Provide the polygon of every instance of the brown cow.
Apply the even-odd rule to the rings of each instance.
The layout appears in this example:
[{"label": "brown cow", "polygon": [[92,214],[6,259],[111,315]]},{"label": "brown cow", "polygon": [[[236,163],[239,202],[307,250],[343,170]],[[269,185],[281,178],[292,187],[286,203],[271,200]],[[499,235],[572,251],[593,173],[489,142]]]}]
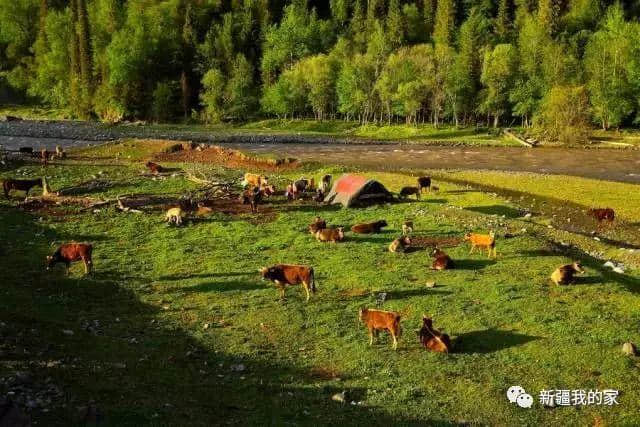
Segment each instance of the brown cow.
[{"label": "brown cow", "polygon": [[423,315],[423,325],[419,332],[420,341],[425,348],[436,352],[449,353],[451,350],[451,344],[450,337],[446,334],[444,334],[434,329],[432,323],[432,319],[425,315]]},{"label": "brown cow", "polygon": [[144,165],[150,170],[151,173],[155,174],[162,173],[164,170],[164,168],[160,165],[156,163],[149,161]]},{"label": "brown cow", "polygon": [[41,163],[44,165],[48,165],[49,155],[50,154],[46,148],[42,148],[40,153],[40,157]]},{"label": "brown cow", "polygon": [[408,197],[410,195],[415,195],[417,200],[421,199],[420,198],[420,189],[417,187],[406,186],[408,187],[403,187],[400,192],[400,198],[404,199]]},{"label": "brown cow", "polygon": [[264,267],[259,270],[263,279],[273,281],[279,289],[281,298],[285,299],[285,287],[302,284],[306,292],[306,301],[310,300],[310,292],[316,293],[316,288],[313,267],[301,265],[278,264],[270,267]]},{"label": "brown cow", "polygon": [[309,225],[308,229],[311,234],[315,235],[317,231],[327,228],[327,225],[325,220],[324,220],[320,217],[316,217],[313,222]]},{"label": "brown cow", "polygon": [[330,242],[334,243],[344,241],[344,231],[343,227],[338,227],[336,228],[326,228],[318,230],[315,234],[316,240],[323,242]]},{"label": "brown cow", "polygon": [[466,241],[470,241],[471,245],[470,254],[474,251],[476,247],[481,248],[481,249],[486,248],[488,252],[488,257],[491,257],[493,253],[494,259],[497,255],[495,245],[495,234],[492,230],[489,235],[478,234],[474,233],[469,233],[465,234],[464,239]]},{"label": "brown cow", "polygon": [[441,270],[450,269],[454,267],[453,262],[451,258],[443,251],[438,248],[434,248],[432,255],[435,258],[432,264],[431,269],[441,271]]},{"label": "brown cow", "polygon": [[400,328],[401,315],[396,312],[386,311],[373,309],[361,308],[359,311],[359,319],[364,323],[368,330],[370,339],[370,345],[373,345],[373,339],[375,334],[376,338],[379,330],[388,330],[392,337],[393,341],[393,349],[397,350],[397,339],[401,334],[401,326]]},{"label": "brown cow", "polygon": [[431,189],[431,177],[425,176],[417,178],[418,186],[418,187],[421,193],[424,188],[426,188],[429,192]]},{"label": "brown cow", "polygon": [[69,274],[70,263],[73,262],[82,260],[85,268],[85,274],[90,274],[93,265],[92,260],[92,251],[93,247],[92,244],[86,243],[68,243],[60,246],[52,256],[47,256],[47,270],[49,270],[55,266],[55,264],[62,262],[66,265],[66,273]]},{"label": "brown cow", "polygon": [[250,188],[257,187],[261,188],[264,186],[268,185],[268,178],[262,175],[250,173],[246,172],[244,176],[243,186],[248,187],[252,187]]},{"label": "brown cow", "polygon": [[244,191],[241,196],[241,200],[242,204],[250,204],[252,213],[258,213],[258,206],[262,201],[265,192],[258,187],[254,187],[253,189],[249,189]]},{"label": "brown cow", "polygon": [[606,221],[610,224],[612,224],[615,218],[615,211],[611,208],[596,208],[588,210],[589,215],[593,216],[600,225]]},{"label": "brown cow", "polygon": [[351,227],[351,232],[362,234],[379,233],[383,227],[385,227],[389,224],[384,220],[380,220],[372,223],[367,223],[357,224]]},{"label": "brown cow", "polygon": [[556,269],[552,274],[550,278],[557,285],[561,285],[570,284],[575,281],[575,274],[584,272],[584,270],[579,262],[574,262],[574,263],[561,266]]},{"label": "brown cow", "polygon": [[6,198],[9,198],[9,194],[11,190],[25,191],[25,197],[27,197],[29,193],[30,189],[37,186],[42,187],[42,178],[37,179],[29,180],[7,179],[3,181],[3,187],[4,193]]}]

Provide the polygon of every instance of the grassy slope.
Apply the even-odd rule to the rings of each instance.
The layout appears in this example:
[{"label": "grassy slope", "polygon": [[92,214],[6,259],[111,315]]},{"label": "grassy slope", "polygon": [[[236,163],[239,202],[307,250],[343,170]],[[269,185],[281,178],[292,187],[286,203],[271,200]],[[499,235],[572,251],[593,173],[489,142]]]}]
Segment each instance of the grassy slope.
[{"label": "grassy slope", "polygon": [[640,209],[640,193],[637,185],[617,182],[603,182],[598,180],[585,178],[556,175],[547,175],[518,172],[486,171],[457,171],[453,172],[436,172],[440,177],[451,178],[509,190],[520,191],[534,195],[569,201],[587,207],[610,207],[614,209],[619,217],[629,221],[638,221]]},{"label": "grassy slope", "polygon": [[[561,288],[551,287],[546,277],[559,264],[572,259],[556,252],[541,232],[499,241],[499,261],[490,262],[480,255],[468,255],[465,245],[448,250],[461,268],[436,274],[428,270],[429,260],[425,251],[400,256],[384,251],[406,217],[414,220],[418,234],[458,236],[468,228],[483,230],[504,223],[510,230],[520,230],[520,221],[481,215],[478,208],[500,206],[513,209],[505,201],[476,192],[463,192],[459,186],[442,184],[440,193],[421,202],[355,210],[288,206],[271,222],[257,225],[245,218],[216,215],[209,220],[177,229],[164,226],[161,215],[117,214],[111,207],[92,214],[71,209],[65,217],[23,214],[2,201],[0,236],[10,257],[0,258],[5,283],[0,305],[0,320],[8,324],[3,334],[20,333],[31,353],[0,356],[0,376],[11,369],[10,360],[18,360],[18,366],[36,360],[64,360],[56,368],[37,368],[37,378],[52,377],[69,393],[68,409],[37,416],[48,425],[77,417],[75,406],[92,398],[98,401],[109,425],[174,424],[210,424],[207,420],[243,424],[329,424],[349,420],[351,424],[407,424],[415,422],[549,425],[584,425],[600,418],[611,424],[638,424],[640,365],[619,352],[625,340],[640,342],[637,326],[640,285],[637,273],[623,276],[607,273],[582,253],[589,271],[583,284]],[[560,408],[523,410],[507,404],[504,390],[517,383],[536,396],[542,388],[616,388],[623,393],[619,407]],[[100,171],[120,185],[106,190],[110,195],[134,192],[173,194],[194,188],[180,177],[155,182],[135,175],[139,166],[48,167],[54,189],[79,182]],[[273,286],[257,279],[257,267],[278,262],[310,263],[316,267],[319,293],[306,305],[299,288],[289,289],[286,303],[278,302]],[[383,308],[407,311],[399,352],[392,352],[385,334],[374,348],[368,348],[366,333],[355,317],[359,306],[375,306],[376,294],[384,291],[390,294]],[[74,239],[95,242],[96,275],[81,279],[78,265],[70,277],[42,271],[42,258],[59,242]],[[334,225],[386,218],[391,228],[379,236],[350,236],[343,245],[319,244],[301,230],[319,213]],[[457,352],[447,357],[420,350],[415,335],[423,312],[435,316],[435,324],[458,340]],[[374,174],[393,190],[414,181],[411,177],[389,174]],[[82,319],[100,319],[105,335],[95,337],[81,330]],[[330,400],[331,394],[344,389],[363,406],[340,405]],[[242,362],[248,371],[233,374],[229,364]],[[41,175],[40,166],[22,168],[32,175]],[[434,279],[441,285],[429,290],[423,284]],[[74,337],[63,336],[61,329],[75,329]],[[337,169],[312,171],[318,175]],[[220,172],[236,177],[238,172]]]}]

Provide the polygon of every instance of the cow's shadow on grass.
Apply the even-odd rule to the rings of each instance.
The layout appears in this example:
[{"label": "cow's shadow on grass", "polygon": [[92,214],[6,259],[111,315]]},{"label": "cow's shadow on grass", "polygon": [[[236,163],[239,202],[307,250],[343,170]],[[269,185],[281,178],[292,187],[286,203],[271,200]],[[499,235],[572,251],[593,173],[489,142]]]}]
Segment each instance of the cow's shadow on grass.
[{"label": "cow's shadow on grass", "polygon": [[456,336],[453,341],[453,348],[455,353],[476,354],[486,354],[517,346],[523,345],[527,343],[542,338],[540,337],[517,333],[512,331],[491,328],[486,330],[479,330],[460,334]]},{"label": "cow's shadow on grass", "polygon": [[496,265],[497,261],[493,259],[454,259],[453,261],[454,265],[454,269],[459,270],[480,270],[492,265]]},{"label": "cow's shadow on grass", "polygon": [[466,210],[487,215],[494,215],[503,216],[503,215],[507,218],[517,218],[523,215],[520,210],[508,206],[502,205],[491,205],[489,206],[484,206],[468,207],[464,209]]}]

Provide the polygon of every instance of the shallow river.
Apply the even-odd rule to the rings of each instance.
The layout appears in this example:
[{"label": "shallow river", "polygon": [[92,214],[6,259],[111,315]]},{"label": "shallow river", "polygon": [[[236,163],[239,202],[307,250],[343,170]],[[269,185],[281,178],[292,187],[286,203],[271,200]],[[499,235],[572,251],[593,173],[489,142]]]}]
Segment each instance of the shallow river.
[{"label": "shallow river", "polygon": [[[264,144],[256,143],[246,144],[230,143],[223,146],[240,149],[246,152],[268,153],[308,160],[385,169],[409,168],[414,169],[483,169],[532,172],[571,175],[610,180],[640,183],[640,150],[596,149],[541,148],[497,147],[459,147],[357,144],[320,144],[314,143],[302,144],[292,143],[282,144],[278,143]],[[16,149],[21,146],[44,147],[52,149],[57,145],[69,147],[99,144],[95,142],[63,139],[0,136],[0,143],[6,149]]]}]

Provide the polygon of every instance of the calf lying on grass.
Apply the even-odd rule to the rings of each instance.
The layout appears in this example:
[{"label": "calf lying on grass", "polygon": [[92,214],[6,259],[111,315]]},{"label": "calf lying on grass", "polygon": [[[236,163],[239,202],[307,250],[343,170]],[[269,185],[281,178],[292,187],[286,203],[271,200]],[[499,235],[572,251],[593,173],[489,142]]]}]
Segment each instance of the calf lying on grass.
[{"label": "calf lying on grass", "polygon": [[400,198],[404,199],[408,197],[410,195],[414,195],[416,196],[416,200],[420,200],[420,189],[417,187],[413,187],[407,186],[409,187],[403,187],[400,192]]},{"label": "calf lying on grass", "polygon": [[379,330],[387,330],[391,334],[393,341],[393,349],[397,350],[397,339],[401,334],[401,326],[400,328],[401,315],[396,312],[386,311],[373,309],[361,308],[359,311],[359,319],[364,323],[368,330],[370,339],[370,345],[373,345],[374,334],[377,337]]},{"label": "calf lying on grass", "polygon": [[38,186],[38,187],[42,187],[42,178],[37,179],[29,180],[7,179],[3,181],[3,188],[5,197],[9,199],[9,194],[11,190],[16,190],[25,191],[25,197],[27,197],[31,188]]},{"label": "calf lying on grass", "polygon": [[615,213],[613,209],[609,208],[595,208],[588,210],[589,215],[593,216],[599,224],[603,224],[604,222],[608,222],[609,224],[613,223],[615,217]]},{"label": "calf lying on grass", "polygon": [[443,251],[438,248],[434,248],[432,255],[435,258],[430,269],[439,271],[453,268],[453,262],[451,258]]},{"label": "calf lying on grass", "polygon": [[451,344],[450,337],[446,334],[444,334],[434,329],[432,323],[432,319],[423,314],[423,325],[419,332],[419,337],[420,341],[425,348],[436,352],[447,353],[451,352]]},{"label": "calf lying on grass", "polygon": [[372,223],[357,224],[351,227],[351,232],[362,234],[379,233],[383,227],[385,227],[389,224],[384,220],[380,220]]},{"label": "calf lying on grass", "polygon": [[47,270],[49,270],[55,266],[55,264],[62,262],[66,265],[66,273],[69,274],[70,263],[73,262],[82,260],[85,268],[85,274],[90,274],[93,265],[92,260],[92,245],[88,243],[68,243],[60,246],[53,255],[47,257]]},{"label": "calf lying on grass", "polygon": [[472,253],[476,247],[483,249],[487,249],[489,259],[493,254],[494,259],[497,256],[495,244],[495,233],[492,231],[487,235],[472,233],[466,233],[463,240],[471,242],[471,248],[469,253]]},{"label": "calf lying on grass", "polygon": [[338,227],[336,228],[326,228],[318,230],[315,234],[316,240],[323,242],[330,242],[334,243],[344,241],[344,231],[343,227]]},{"label": "calf lying on grass", "polygon": [[574,276],[578,273],[583,273],[584,270],[579,262],[573,262],[575,263],[560,266],[553,272],[550,278],[557,285],[563,285],[570,284],[576,281]]},{"label": "calf lying on grass", "polygon": [[411,244],[411,239],[407,236],[402,236],[392,241],[392,242],[389,246],[389,251],[393,253],[404,253],[408,249]]},{"label": "calf lying on grass", "polygon": [[148,161],[145,165],[150,171],[151,173],[155,174],[162,173],[164,170],[164,168],[158,164],[150,161]]},{"label": "calf lying on grass", "polygon": [[316,293],[316,288],[315,284],[314,271],[313,267],[301,265],[278,264],[270,267],[264,267],[259,270],[263,279],[273,281],[279,290],[281,298],[285,299],[285,287],[302,284],[306,292],[306,301],[310,300],[310,292]]}]

